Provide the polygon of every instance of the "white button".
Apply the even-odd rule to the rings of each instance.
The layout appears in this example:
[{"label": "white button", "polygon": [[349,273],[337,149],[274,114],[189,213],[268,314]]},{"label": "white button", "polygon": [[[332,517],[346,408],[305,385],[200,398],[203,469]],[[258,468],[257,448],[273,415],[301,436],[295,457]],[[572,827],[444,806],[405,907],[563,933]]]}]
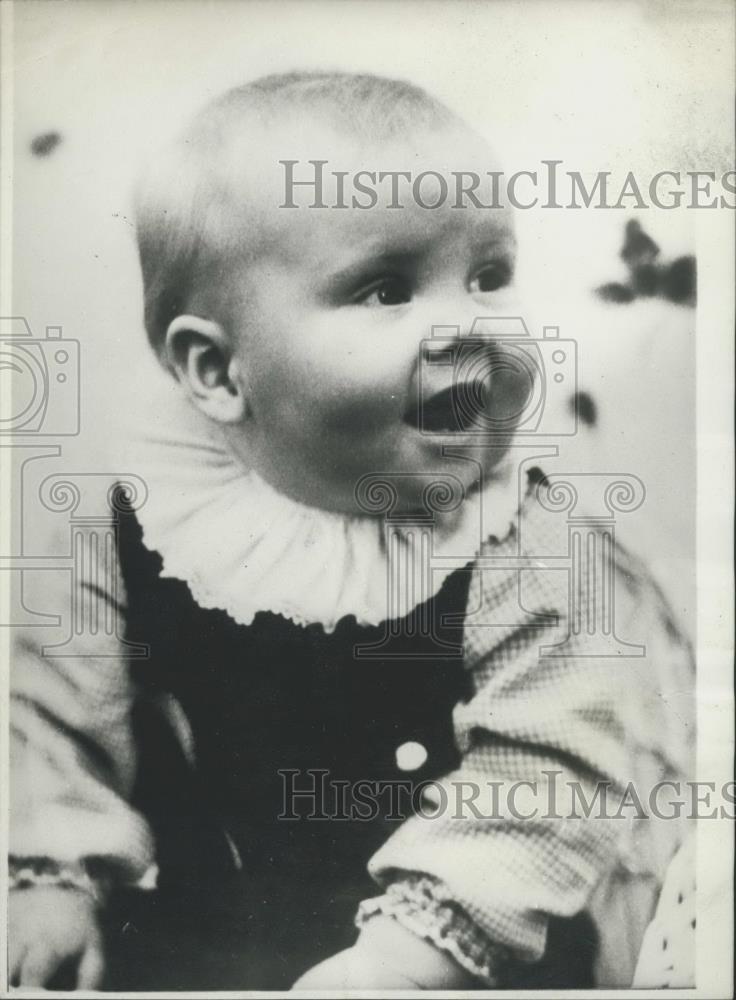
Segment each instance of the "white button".
[{"label": "white button", "polygon": [[428,757],[427,749],[420,743],[415,741],[409,741],[399,746],[396,751],[396,762],[399,769],[403,771],[415,771],[422,767]]}]

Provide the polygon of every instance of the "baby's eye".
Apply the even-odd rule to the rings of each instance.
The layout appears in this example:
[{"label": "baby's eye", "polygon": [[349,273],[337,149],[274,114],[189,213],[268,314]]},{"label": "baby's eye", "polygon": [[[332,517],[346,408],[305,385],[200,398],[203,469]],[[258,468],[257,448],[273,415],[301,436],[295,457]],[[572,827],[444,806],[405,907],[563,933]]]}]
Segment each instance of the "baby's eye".
[{"label": "baby's eye", "polygon": [[470,282],[469,290],[473,293],[488,293],[493,292],[508,285],[511,279],[511,267],[504,260],[483,266],[475,275]]},{"label": "baby's eye", "polygon": [[370,306],[380,306],[389,307],[408,303],[411,299],[411,290],[407,281],[399,278],[385,278],[377,282],[360,296],[359,301],[363,304]]}]

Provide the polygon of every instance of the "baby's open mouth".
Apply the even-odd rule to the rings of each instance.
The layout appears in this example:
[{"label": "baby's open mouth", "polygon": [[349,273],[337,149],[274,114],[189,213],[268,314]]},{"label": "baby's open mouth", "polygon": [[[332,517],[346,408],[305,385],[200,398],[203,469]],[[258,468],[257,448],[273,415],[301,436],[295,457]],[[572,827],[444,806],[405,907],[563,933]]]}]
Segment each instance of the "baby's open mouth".
[{"label": "baby's open mouth", "polygon": [[478,429],[488,414],[488,404],[489,388],[487,382],[476,381],[457,383],[430,396],[421,400],[407,411],[404,418],[410,425],[428,433],[459,433]]}]

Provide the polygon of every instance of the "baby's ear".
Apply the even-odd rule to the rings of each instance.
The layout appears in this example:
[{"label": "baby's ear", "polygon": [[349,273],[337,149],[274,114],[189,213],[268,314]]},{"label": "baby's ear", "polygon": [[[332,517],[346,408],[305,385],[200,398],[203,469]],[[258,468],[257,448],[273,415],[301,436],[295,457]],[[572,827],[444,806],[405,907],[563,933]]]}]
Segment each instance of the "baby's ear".
[{"label": "baby's ear", "polygon": [[220,423],[231,424],[240,422],[246,414],[247,408],[243,382],[226,333],[218,323],[195,316],[182,315],[175,318],[168,327],[165,346],[167,363],[187,390],[195,405],[210,418]]}]

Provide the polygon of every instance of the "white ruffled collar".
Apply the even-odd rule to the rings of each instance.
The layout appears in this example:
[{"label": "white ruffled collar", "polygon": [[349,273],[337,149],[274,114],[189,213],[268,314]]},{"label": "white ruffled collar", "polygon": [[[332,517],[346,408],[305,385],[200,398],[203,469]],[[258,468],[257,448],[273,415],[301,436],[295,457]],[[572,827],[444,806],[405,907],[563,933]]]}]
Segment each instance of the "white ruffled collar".
[{"label": "white ruffled collar", "polygon": [[436,516],[433,529],[415,519],[391,524],[381,516],[340,514],[305,505],[279,493],[231,453],[217,427],[200,414],[173,380],[152,362],[136,372],[137,396],[130,407],[122,442],[126,469],[145,479],[148,497],[137,513],[146,547],[159,553],[163,562],[161,576],[185,581],[197,603],[203,608],[223,610],[239,624],[250,625],[258,611],[271,611],[304,626],[317,623],[330,633],[340,619],[352,615],[361,625],[376,625],[388,619],[399,619],[436,594],[453,569],[471,562],[489,536],[504,540],[513,525],[518,508],[518,484],[513,476],[497,480],[464,501],[453,514]]}]

